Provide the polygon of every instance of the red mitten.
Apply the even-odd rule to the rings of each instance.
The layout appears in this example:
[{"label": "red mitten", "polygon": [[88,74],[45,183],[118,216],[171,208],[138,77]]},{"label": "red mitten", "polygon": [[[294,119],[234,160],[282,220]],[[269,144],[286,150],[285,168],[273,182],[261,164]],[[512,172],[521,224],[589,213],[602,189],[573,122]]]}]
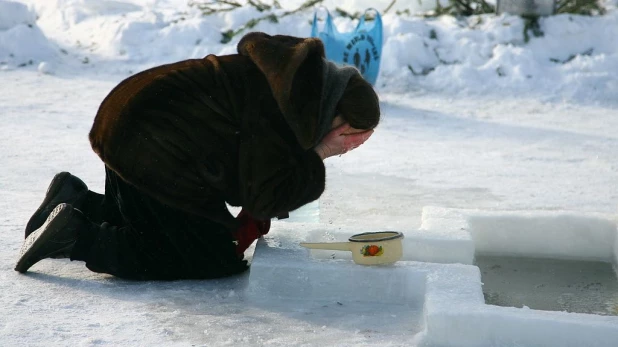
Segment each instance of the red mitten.
[{"label": "red mitten", "polygon": [[270,220],[263,221],[255,219],[252,217],[243,209],[236,218],[241,224],[239,228],[231,234],[237,240],[236,251],[238,255],[242,255],[247,248],[258,238],[268,233],[270,228]]}]

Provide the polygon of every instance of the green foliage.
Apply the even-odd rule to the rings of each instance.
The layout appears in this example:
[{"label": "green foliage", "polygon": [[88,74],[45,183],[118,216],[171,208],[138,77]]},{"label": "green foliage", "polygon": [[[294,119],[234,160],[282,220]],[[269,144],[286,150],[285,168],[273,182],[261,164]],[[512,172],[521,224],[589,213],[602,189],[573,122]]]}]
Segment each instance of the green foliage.
[{"label": "green foliage", "polygon": [[236,36],[249,29],[253,28],[261,22],[266,20],[277,24],[281,18],[285,17],[312,7],[324,0],[307,0],[296,9],[282,12],[282,8],[278,0],[274,0],[269,5],[260,0],[248,0],[246,4],[233,0],[218,0],[212,1],[190,0],[189,6],[197,8],[206,16],[218,13],[232,11],[247,5],[253,6],[258,11],[266,14],[250,20],[236,29],[232,29],[222,32],[221,43],[228,43]]},{"label": "green foliage", "polygon": [[[274,23],[278,23],[280,19],[290,15],[313,7],[323,2],[323,0],[306,0],[296,9],[287,11],[283,11],[279,1],[273,0],[270,4],[260,0],[247,0],[243,2],[240,0],[216,0],[212,1],[196,0],[189,0],[188,6],[199,9],[204,16],[225,12],[233,11],[246,6],[253,6],[258,12],[265,13],[264,15],[250,20],[236,29],[232,29],[222,32],[221,43],[229,43],[234,37],[243,32],[254,27],[262,21],[267,20]],[[358,19],[364,14],[360,12],[350,13],[341,8],[337,7],[334,12],[340,16],[352,19]],[[367,21],[375,20],[375,14],[369,11],[365,17]],[[397,0],[392,0],[388,7],[381,13],[385,14],[390,10]]]},{"label": "green foliage", "polygon": [[214,1],[209,1],[191,0],[188,2],[188,6],[198,8],[205,16],[217,13],[231,11],[241,7],[243,5],[235,1],[220,0]]},{"label": "green foliage", "polygon": [[[470,16],[489,13],[495,13],[495,7],[483,0],[449,0],[448,5],[444,6],[438,0],[435,9],[430,13],[424,15],[427,17],[435,17],[445,15],[449,15],[458,17],[465,16]],[[556,0],[556,14],[565,13],[584,15],[600,15],[605,14],[606,10],[604,4],[604,0]],[[525,24],[523,33],[525,43],[529,42],[531,35],[535,37],[541,37],[544,35],[537,17],[523,17]]]},{"label": "green foliage", "polygon": [[422,70],[420,71],[415,71],[413,67],[410,65],[407,66],[407,67],[412,74],[416,76],[426,76],[435,70],[435,67],[427,68],[422,68]]},{"label": "green foliage", "polygon": [[591,48],[583,52],[578,54],[574,54],[570,55],[567,59],[562,60],[555,58],[550,58],[549,60],[554,63],[565,64],[566,64],[570,62],[574,59],[579,56],[590,56],[593,54],[594,50],[595,49]]},{"label": "green foliage", "polygon": [[437,1],[435,9],[430,13],[425,15],[429,17],[435,17],[445,15],[458,16],[469,16],[490,13],[495,13],[495,7],[484,0],[449,0],[449,4],[445,6],[441,5],[440,1]]},{"label": "green foliage", "polygon": [[359,19],[361,15],[361,13],[359,12],[350,13],[339,7],[336,7],[335,10],[336,14],[337,14],[342,17],[344,17],[352,19]]},{"label": "green foliage", "polygon": [[[364,13],[365,12],[361,12],[357,11],[353,13],[348,12],[343,9],[336,7],[335,12],[339,16],[355,20],[359,19]],[[375,13],[372,11],[370,11],[366,13],[365,18],[366,21],[371,21],[375,19]]]},{"label": "green foliage", "polygon": [[534,37],[540,37],[544,36],[544,32],[542,30],[539,22],[538,17],[525,17],[524,20],[524,32],[523,30],[524,38],[524,43],[528,43],[530,39],[530,32],[532,33]]},{"label": "green foliage", "polygon": [[[261,0],[216,0],[212,1],[198,0],[189,0],[189,6],[199,9],[204,16],[231,11],[247,6],[251,6],[264,15],[251,19],[239,27],[222,32],[221,43],[228,43],[236,36],[254,27],[263,21],[278,23],[281,18],[313,7],[324,0],[305,0],[297,9],[284,11],[278,0],[272,0],[268,2]],[[445,15],[460,17],[474,16],[482,14],[495,13],[496,8],[485,0],[449,0],[447,5],[443,5],[437,0],[435,10],[423,15],[427,17],[435,17]],[[603,15],[606,11],[603,0],[556,0],[556,13],[567,13],[585,15]],[[533,17],[525,17],[524,41],[528,42],[532,36],[539,37],[543,35],[538,19]],[[334,12],[339,16],[357,20],[362,16],[364,12],[349,12],[337,6]],[[411,13],[409,9],[395,11],[396,15],[410,15]],[[389,11],[397,0],[392,0],[388,7],[384,10],[383,14]],[[365,19],[370,21],[374,19],[374,14],[369,12]],[[434,31],[432,39],[437,39]],[[416,0],[420,4],[424,0]]]},{"label": "green foliage", "polygon": [[602,15],[606,13],[606,9],[603,0],[556,0],[556,14],[565,13],[593,16],[591,15]]},{"label": "green foliage", "polygon": [[238,1],[230,0],[217,0],[213,1],[191,0],[188,2],[188,6],[197,8],[202,11],[202,15],[209,15],[222,12],[226,12],[235,10],[244,6],[249,5],[255,8],[260,12],[268,11],[282,8],[278,0],[273,0],[271,4],[264,3],[260,0],[249,0],[244,4]]},{"label": "green foliage", "polygon": [[[434,11],[425,15],[431,17],[444,15],[461,16],[469,16],[490,13],[495,13],[495,7],[484,0],[449,0],[448,5],[442,6],[438,0]],[[602,15],[606,13],[606,9],[604,4],[605,0],[556,0],[556,14],[565,13],[584,15]],[[403,13],[406,11],[397,11],[399,12]]]},{"label": "green foliage", "polygon": [[429,38],[433,40],[437,40],[438,38],[437,33],[433,27],[430,31],[429,36]]}]

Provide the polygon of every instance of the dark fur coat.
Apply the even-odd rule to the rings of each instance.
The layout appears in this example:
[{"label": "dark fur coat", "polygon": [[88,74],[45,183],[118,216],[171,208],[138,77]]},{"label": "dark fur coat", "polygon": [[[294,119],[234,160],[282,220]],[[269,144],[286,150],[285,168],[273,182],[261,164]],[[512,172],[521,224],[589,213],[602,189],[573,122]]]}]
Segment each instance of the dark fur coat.
[{"label": "dark fur coat", "polygon": [[245,36],[238,45],[238,54],[223,56],[210,55],[203,59],[188,60],[153,68],[129,77],[112,90],[100,106],[90,133],[91,146],[106,165],[126,181],[171,207],[202,216],[230,227],[235,225],[234,217],[228,212],[225,203],[242,207],[254,217],[265,219],[284,214],[318,198],[322,194],[325,184],[325,166],[313,149],[330,126],[335,110],[324,113],[324,95],[330,95],[324,88],[324,48],[320,40],[252,33]]}]

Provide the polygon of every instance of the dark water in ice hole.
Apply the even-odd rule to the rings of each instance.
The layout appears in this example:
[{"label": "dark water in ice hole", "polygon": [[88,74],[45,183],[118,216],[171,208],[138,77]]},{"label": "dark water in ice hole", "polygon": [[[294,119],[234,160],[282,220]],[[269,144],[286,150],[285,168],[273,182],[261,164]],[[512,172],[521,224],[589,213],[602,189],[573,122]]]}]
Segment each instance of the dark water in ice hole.
[{"label": "dark water in ice hole", "polygon": [[532,309],[552,311],[562,311],[593,314],[618,316],[618,280],[612,264],[603,262],[593,261],[562,260],[515,257],[490,256],[476,256],[476,264],[481,270],[483,286],[483,292],[486,304],[510,307],[521,307],[526,306]]}]

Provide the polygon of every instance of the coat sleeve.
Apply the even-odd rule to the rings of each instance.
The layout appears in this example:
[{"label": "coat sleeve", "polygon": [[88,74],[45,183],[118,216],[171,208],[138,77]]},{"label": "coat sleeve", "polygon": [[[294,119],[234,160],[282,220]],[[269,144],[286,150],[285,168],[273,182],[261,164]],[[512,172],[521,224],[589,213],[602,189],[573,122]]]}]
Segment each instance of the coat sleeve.
[{"label": "coat sleeve", "polygon": [[325,188],[325,167],[320,157],[312,150],[304,150],[297,146],[291,146],[274,131],[269,128],[261,127],[264,131],[250,136],[240,144],[240,155],[239,174],[243,206],[254,217],[264,219],[276,217],[298,208],[319,198]]},{"label": "coat sleeve", "polygon": [[312,148],[319,142],[322,125],[330,126],[334,114],[320,115],[322,96],[326,93],[324,79],[324,48],[320,39],[283,36],[272,36],[262,33],[249,33],[238,44],[238,53],[251,61],[261,74],[258,79],[267,82],[268,97],[263,98],[261,104],[249,107],[252,112],[244,116],[239,147],[239,166],[240,194],[243,206],[249,213],[258,218],[271,218],[285,214],[319,198],[325,188],[325,168],[322,161]]}]

